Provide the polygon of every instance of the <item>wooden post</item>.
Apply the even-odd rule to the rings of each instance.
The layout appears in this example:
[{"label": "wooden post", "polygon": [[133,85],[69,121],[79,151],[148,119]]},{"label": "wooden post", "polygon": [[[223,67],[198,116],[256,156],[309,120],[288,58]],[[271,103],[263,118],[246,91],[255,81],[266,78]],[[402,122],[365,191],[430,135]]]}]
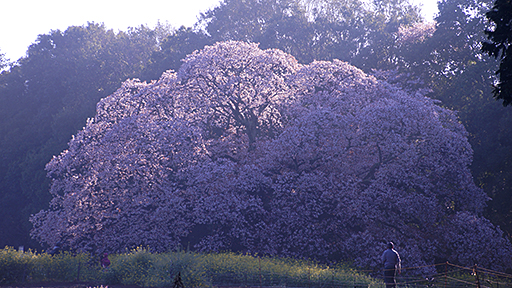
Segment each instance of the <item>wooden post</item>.
[{"label": "wooden post", "polygon": [[258,256],[259,264],[259,272],[260,288],[261,288],[262,284],[262,280],[261,269],[261,260],[260,256]]},{"label": "wooden post", "polygon": [[26,262],[24,265],[23,276],[22,283],[25,283],[27,276],[28,265]]},{"label": "wooden post", "polygon": [[77,277],[76,281],[79,282],[80,280],[80,276],[81,262],[79,257],[78,259],[78,264],[77,273]]},{"label": "wooden post", "polygon": [[445,266],[445,283],[444,287],[446,288],[447,286],[447,271],[448,261],[446,261]]},{"label": "wooden post", "polygon": [[331,269],[332,273],[331,274],[331,285],[330,286],[331,288],[334,287],[334,269]]},{"label": "wooden post", "polygon": [[308,288],[311,288],[311,268],[309,264],[308,267]]},{"label": "wooden post", "polygon": [[481,288],[480,285],[480,283],[477,271],[477,266],[475,263],[473,270],[473,272],[475,275],[476,284],[477,288]]}]

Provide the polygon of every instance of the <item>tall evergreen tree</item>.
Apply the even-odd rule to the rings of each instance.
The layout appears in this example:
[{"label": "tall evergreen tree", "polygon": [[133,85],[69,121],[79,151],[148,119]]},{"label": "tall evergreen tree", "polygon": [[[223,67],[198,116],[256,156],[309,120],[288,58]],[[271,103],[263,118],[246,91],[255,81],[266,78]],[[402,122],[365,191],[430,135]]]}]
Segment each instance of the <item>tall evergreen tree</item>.
[{"label": "tall evergreen tree", "polygon": [[483,42],[482,50],[492,56],[501,60],[499,68],[496,72],[499,76],[499,82],[494,87],[493,93],[495,98],[498,100],[503,100],[503,105],[508,107],[512,102],[512,0],[496,0],[491,10],[486,13],[486,17],[495,25],[493,30],[486,30],[485,33],[491,42]]}]

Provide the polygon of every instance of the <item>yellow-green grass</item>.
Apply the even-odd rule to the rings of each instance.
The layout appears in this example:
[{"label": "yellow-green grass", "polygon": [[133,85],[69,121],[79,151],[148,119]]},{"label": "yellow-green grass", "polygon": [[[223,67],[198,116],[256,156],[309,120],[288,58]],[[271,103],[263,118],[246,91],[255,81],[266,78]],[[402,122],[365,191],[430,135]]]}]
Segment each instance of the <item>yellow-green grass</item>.
[{"label": "yellow-green grass", "polygon": [[383,282],[341,265],[333,266],[321,265],[311,261],[273,257],[263,257],[233,253],[210,253],[206,254],[182,251],[162,253],[151,253],[149,248],[140,247],[121,254],[108,255],[112,264],[106,269],[99,266],[99,257],[83,253],[79,254],[64,252],[54,256],[44,253],[39,253],[31,251],[19,252],[10,246],[0,250],[0,284],[6,284],[28,282],[70,282],[74,281],[93,282],[103,285],[121,284],[128,285],[137,285],[143,287],[172,287],[176,276],[179,271],[184,287],[210,287],[223,286],[246,287],[250,286],[279,287],[338,287],[342,286],[381,287]]}]

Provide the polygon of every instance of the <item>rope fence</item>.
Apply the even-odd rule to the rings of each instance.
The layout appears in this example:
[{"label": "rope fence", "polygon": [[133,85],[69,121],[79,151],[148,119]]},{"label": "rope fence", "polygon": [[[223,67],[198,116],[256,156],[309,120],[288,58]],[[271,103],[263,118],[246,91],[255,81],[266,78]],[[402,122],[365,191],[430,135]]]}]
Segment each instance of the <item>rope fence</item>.
[{"label": "rope fence", "polygon": [[[446,262],[432,265],[402,268],[401,273],[397,273],[396,282],[397,280],[397,287],[441,287],[445,288],[450,287],[466,287],[489,288],[512,287],[512,275],[477,266],[466,267]],[[425,275],[416,272],[420,269],[428,269],[429,267],[435,272]],[[382,278],[382,276],[377,276],[377,278]]]},{"label": "rope fence", "polygon": [[[408,287],[412,288],[429,287],[435,287],[446,288],[450,287],[459,288],[467,287],[486,288],[499,288],[512,287],[512,275],[497,271],[476,266],[470,267],[465,267],[447,262],[431,265],[402,268],[401,272],[396,275],[397,287]],[[276,277],[270,273],[262,273],[252,279],[245,278],[241,275],[232,274],[212,275],[210,284],[214,287],[257,287],[261,288],[276,287],[302,287],[311,288],[315,287],[326,288],[362,287],[373,288],[385,288],[384,282],[377,282],[369,283],[366,281],[359,281],[355,275],[352,281],[342,280],[344,281],[335,280],[335,278],[323,277],[326,279],[314,279],[313,274],[308,281],[298,281],[292,277]],[[383,279],[382,275],[376,274],[374,270],[359,270],[359,272],[368,273],[373,277],[377,279]],[[429,268],[434,272],[427,274],[418,273],[420,269],[429,270]]]}]

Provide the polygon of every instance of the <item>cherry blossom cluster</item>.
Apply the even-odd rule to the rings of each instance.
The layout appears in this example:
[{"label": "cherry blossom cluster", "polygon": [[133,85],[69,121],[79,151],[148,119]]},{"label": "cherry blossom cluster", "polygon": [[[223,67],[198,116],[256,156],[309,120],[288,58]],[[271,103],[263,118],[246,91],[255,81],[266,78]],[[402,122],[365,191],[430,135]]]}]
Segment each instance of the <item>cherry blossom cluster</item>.
[{"label": "cherry blossom cluster", "polygon": [[48,176],[52,179],[50,208],[32,216],[32,235],[43,243],[51,244],[63,240],[73,250],[118,252],[141,245],[160,251],[175,249],[181,245],[204,251],[228,250],[271,255],[312,258],[324,261],[349,261],[361,267],[379,269],[379,257],[387,242],[394,240],[406,267],[431,264],[440,259],[463,265],[478,265],[494,269],[512,268],[512,248],[500,230],[480,215],[488,198],[474,183],[469,169],[472,153],[465,130],[453,112],[439,106],[420,91],[410,92],[369,75],[342,61],[318,61],[302,66],[291,56],[278,50],[262,50],[255,44],[230,41],[215,44],[187,56],[179,72],[167,71],[159,80],[148,83],[129,79],[113,94],[98,103],[96,116],[69,141],[69,148],[47,164]]},{"label": "cherry blossom cluster", "polygon": [[400,26],[397,35],[398,38],[397,41],[400,44],[410,44],[423,42],[426,39],[432,37],[436,29],[436,22],[419,22],[411,26]]}]

